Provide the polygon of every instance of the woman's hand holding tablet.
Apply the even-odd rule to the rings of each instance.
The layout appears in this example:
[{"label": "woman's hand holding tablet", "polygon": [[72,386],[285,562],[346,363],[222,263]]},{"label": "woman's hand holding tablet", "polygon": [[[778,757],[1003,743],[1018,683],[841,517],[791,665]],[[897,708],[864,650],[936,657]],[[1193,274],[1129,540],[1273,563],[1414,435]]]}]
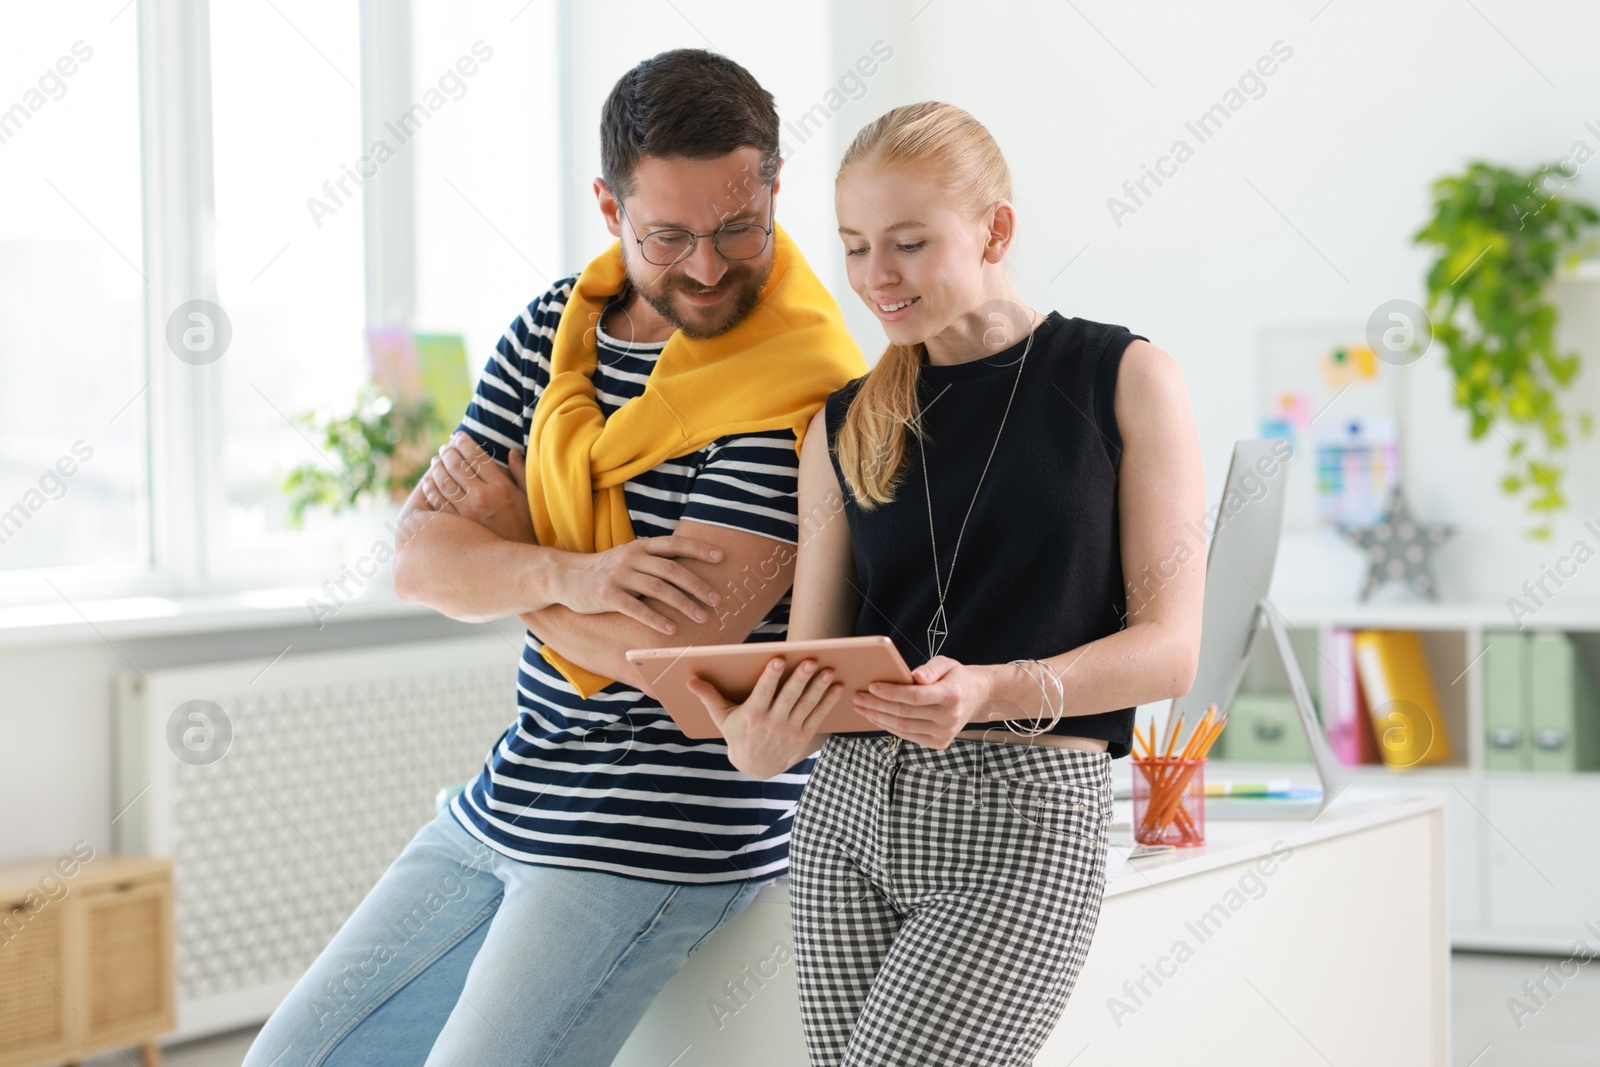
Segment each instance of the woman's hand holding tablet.
[{"label": "woman's hand holding tablet", "polygon": [[818,669],[815,659],[804,659],[783,681],[786,663],[782,656],[771,658],[748,698],[737,704],[727,699],[710,683],[696,676],[686,680],[686,688],[700,698],[729,747],[730,760],[736,768],[754,778],[765,779],[796,765],[821,746],[823,722],[845,690],[830,668]]},{"label": "woman's hand holding tablet", "polygon": [[631,650],[626,655],[643,682],[642,688],[655,697],[690,738],[727,737],[734,766],[753,777],[766,778],[790,768],[817,749],[826,733],[878,729],[858,715],[849,697],[875,682],[911,683],[912,675],[889,637],[876,636]]}]

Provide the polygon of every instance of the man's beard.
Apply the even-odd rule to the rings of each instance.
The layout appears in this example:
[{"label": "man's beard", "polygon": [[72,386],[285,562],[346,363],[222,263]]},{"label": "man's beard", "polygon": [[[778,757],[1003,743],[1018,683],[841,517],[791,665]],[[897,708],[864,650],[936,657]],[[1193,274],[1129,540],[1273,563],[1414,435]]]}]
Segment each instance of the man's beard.
[{"label": "man's beard", "polygon": [[[686,288],[696,292],[702,290],[698,284],[680,276],[669,276],[662,287],[652,290],[641,284],[629,268],[629,281],[642,297],[661,316],[689,338],[704,339],[719,336],[742,322],[757,302],[772,268],[771,260],[759,274],[751,270],[736,276],[731,270],[719,283],[718,288],[733,286],[731,297],[724,297],[725,310],[720,318],[707,325],[701,320],[690,322],[671,300],[673,292]],[[693,312],[715,310],[693,308]]]}]

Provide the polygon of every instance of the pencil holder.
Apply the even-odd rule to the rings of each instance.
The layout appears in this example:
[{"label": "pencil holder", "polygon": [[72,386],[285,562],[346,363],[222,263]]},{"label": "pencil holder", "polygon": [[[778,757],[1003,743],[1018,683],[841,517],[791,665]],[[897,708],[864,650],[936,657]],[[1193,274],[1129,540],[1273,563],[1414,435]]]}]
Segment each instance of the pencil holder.
[{"label": "pencil holder", "polygon": [[1205,759],[1156,758],[1132,760],[1133,810],[1134,838],[1140,844],[1165,844],[1184,847],[1204,844],[1204,777]]}]

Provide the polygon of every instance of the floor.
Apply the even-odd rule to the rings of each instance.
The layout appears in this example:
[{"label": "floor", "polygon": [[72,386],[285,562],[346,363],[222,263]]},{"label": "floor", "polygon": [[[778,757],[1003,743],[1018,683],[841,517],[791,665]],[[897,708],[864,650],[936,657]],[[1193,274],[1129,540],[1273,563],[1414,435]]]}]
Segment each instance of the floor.
[{"label": "floor", "polygon": [[[1556,957],[1457,953],[1452,958],[1453,1067],[1591,1067],[1600,1061],[1600,961],[1586,966],[1574,959],[1562,970],[1563,961]],[[238,1067],[256,1031],[252,1028],[165,1049],[166,1067]],[[128,1061],[114,1054],[84,1060],[84,1067],[111,1067]],[[1518,999],[1523,1009],[1515,1011],[1510,999]]]},{"label": "floor", "polygon": [[1453,1067],[1589,1067],[1600,1061],[1600,962],[1585,964],[1581,955],[1566,960],[1556,957],[1454,953],[1452,960]]}]

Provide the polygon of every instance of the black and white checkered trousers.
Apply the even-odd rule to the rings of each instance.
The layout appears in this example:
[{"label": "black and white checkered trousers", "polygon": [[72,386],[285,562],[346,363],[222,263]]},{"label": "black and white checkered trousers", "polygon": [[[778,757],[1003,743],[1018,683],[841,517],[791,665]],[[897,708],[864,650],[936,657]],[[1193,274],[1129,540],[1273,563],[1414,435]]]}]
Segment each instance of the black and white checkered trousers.
[{"label": "black and white checkered trousers", "polygon": [[803,1026],[811,1067],[992,1066],[1028,1065],[1059,1019],[1084,961],[1097,923],[1105,888],[1106,836],[1112,805],[1110,754],[1079,749],[958,739],[943,751],[890,737],[833,735],[826,742],[797,809],[790,842],[790,898]]}]

